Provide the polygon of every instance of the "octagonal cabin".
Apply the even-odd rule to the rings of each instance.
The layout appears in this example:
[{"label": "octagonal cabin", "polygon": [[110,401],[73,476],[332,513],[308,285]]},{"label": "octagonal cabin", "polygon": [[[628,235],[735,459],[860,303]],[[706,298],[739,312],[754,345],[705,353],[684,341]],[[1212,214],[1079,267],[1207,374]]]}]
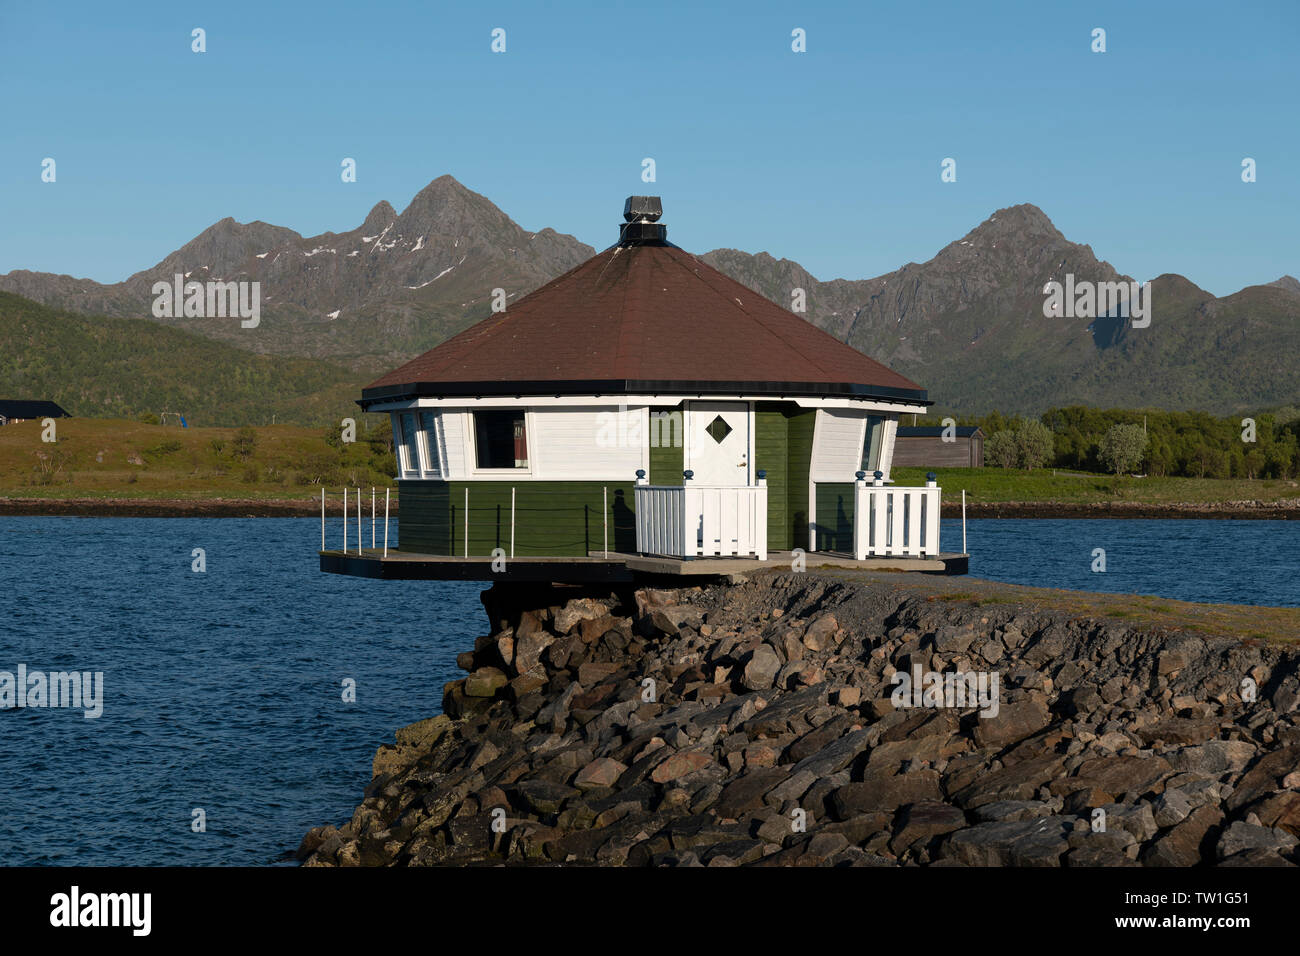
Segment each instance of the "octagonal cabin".
[{"label": "octagonal cabin", "polygon": [[934,558],[938,552],[938,488],[899,489],[890,484],[890,465],[899,415],[924,411],[930,403],[921,387],[711,267],[667,240],[658,197],[628,198],[617,244],[367,386],[359,403],[366,411],[390,413],[399,469],[399,554],[476,562],[494,555],[517,559],[769,559],[769,552],[818,551],[864,558],[887,554]]}]

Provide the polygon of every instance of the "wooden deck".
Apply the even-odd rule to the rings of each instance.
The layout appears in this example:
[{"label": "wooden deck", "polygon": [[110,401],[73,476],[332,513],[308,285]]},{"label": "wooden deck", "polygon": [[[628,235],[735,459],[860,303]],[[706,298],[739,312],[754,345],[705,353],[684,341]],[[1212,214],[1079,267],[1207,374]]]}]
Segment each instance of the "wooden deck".
[{"label": "wooden deck", "polygon": [[[612,552],[591,554],[587,557],[522,557],[504,560],[504,570],[494,570],[491,556],[456,557],[403,552],[391,549],[385,558],[381,549],[363,548],[360,554],[335,550],[319,552],[321,571],[352,576],[397,580],[510,580],[567,583],[600,582],[633,582],[645,579],[682,578],[713,578],[765,569],[792,569],[794,557],[791,552],[770,552],[766,561],[751,558],[717,557],[683,559]],[[917,571],[941,574],[965,574],[968,570],[968,554],[944,553],[925,558],[896,557],[859,560],[834,552],[813,552],[804,556],[807,569],[826,567],[878,570]]]}]

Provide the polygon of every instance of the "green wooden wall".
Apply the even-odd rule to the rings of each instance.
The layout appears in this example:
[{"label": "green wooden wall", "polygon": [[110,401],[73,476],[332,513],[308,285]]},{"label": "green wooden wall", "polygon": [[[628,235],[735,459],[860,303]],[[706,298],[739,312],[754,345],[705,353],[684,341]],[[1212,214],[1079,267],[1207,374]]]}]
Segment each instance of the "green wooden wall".
[{"label": "green wooden wall", "polygon": [[809,508],[809,480],[814,429],[816,417],[815,410],[787,406],[789,473],[791,477],[787,498],[787,509],[791,532],[791,547],[805,549],[809,547],[808,525],[810,521]]},{"label": "green wooden wall", "polygon": [[854,482],[842,482],[826,483],[818,482],[816,486],[816,518],[815,522],[816,546],[819,551],[834,551],[852,553],[853,544]]},{"label": "green wooden wall", "polygon": [[518,482],[406,481],[400,482],[399,547],[408,552],[458,556],[465,554],[465,493],[468,488],[468,554],[485,557],[498,547],[511,554],[511,487],[515,489],[514,555],[519,556],[584,556],[605,547],[604,491],[608,489],[610,551],[635,551],[635,529],[632,483],[555,481]]},{"label": "green wooden wall", "polygon": [[787,422],[783,405],[775,403],[757,403],[755,411],[755,472],[765,469],[768,492],[767,542],[769,550],[790,550],[791,531],[788,519],[789,460]]},{"label": "green wooden wall", "polygon": [[795,547],[807,548],[808,476],[809,472],[815,411],[802,409],[790,403],[756,403],[755,470],[765,470],[768,489],[768,546],[770,550],[789,550]]}]

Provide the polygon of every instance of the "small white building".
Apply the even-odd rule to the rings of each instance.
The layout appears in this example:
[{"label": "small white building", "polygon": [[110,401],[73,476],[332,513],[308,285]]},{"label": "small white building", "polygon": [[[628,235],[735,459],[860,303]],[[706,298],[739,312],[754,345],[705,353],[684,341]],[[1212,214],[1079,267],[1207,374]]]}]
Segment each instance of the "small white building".
[{"label": "small white building", "polygon": [[499,549],[513,557],[583,557],[606,552],[688,558],[709,555],[765,557],[769,551],[832,551],[852,556],[893,551],[919,555],[938,551],[938,488],[900,490],[887,484],[899,415],[923,412],[929,404],[924,389],[667,242],[658,197],[630,197],[616,245],[369,385],[359,403],[366,411],[391,413],[399,462],[400,548],[404,554],[482,558]]}]

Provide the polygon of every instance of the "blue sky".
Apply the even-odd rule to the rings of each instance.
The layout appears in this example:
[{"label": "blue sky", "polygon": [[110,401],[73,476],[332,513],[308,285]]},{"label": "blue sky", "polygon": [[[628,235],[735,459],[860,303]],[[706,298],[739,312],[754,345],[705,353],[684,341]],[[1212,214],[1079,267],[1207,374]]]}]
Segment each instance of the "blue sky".
[{"label": "blue sky", "polygon": [[[1065,235],[1138,279],[1176,271],[1217,295],[1300,271],[1300,124],[1300,3],[1287,2],[763,3],[147,3],[24,4],[0,0],[0,272],[23,268],[115,281],[153,264],[220,218],[261,219],[308,234],[352,229],[381,198],[401,210],[428,181],[449,172],[530,230],[550,226],[602,249],[611,242],[626,194],[662,194],[670,238],[693,252],[728,246],[795,259],[820,278],[866,278],[927,258],[1002,207],[1025,201],[1041,206]],[[358,182],[340,182],[342,158],[358,160]],[[192,28],[207,30],[207,53],[190,52]],[[939,181],[944,157],[957,160],[957,183]],[[1258,182],[1241,182],[1242,158],[1257,160]],[[40,182],[43,158],[57,160],[57,183]],[[491,53],[491,30],[505,28],[507,53]],[[657,183],[641,182],[642,158],[656,159]],[[1094,27],[1106,29],[1107,53],[1090,52]],[[807,32],[807,53],[791,52],[791,29]]]}]

